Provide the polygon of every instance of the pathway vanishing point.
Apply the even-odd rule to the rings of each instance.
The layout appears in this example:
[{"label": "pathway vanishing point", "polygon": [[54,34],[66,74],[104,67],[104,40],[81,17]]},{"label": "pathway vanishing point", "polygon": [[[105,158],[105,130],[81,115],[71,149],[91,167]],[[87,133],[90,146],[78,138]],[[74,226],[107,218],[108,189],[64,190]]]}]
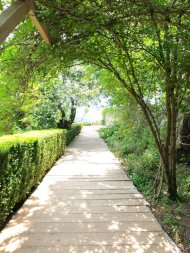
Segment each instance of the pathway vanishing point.
[{"label": "pathway vanishing point", "polygon": [[125,253],[161,253],[170,252],[175,253],[180,252],[171,240],[164,232],[151,212],[147,203],[133,185],[121,168],[119,162],[109,150],[106,145],[99,137],[94,127],[84,127],[82,132],[72,143],[67,150],[65,155],[58,161],[45,177],[40,185],[25,203],[22,207],[12,218],[0,235],[0,252],[3,253],[69,253]]}]

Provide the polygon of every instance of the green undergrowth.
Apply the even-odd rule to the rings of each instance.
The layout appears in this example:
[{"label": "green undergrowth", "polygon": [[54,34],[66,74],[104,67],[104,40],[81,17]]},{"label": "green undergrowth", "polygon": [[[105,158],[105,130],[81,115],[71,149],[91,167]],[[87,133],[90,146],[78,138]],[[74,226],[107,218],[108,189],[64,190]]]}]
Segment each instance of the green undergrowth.
[{"label": "green undergrowth", "polygon": [[99,132],[101,137],[105,140],[109,147],[118,157],[122,159],[123,163],[127,166],[127,173],[137,188],[146,195],[149,195],[152,191],[152,187],[153,179],[157,169],[159,162],[159,156],[152,139],[147,129],[126,129],[117,124],[105,128],[101,128]]},{"label": "green undergrowth", "polygon": [[37,187],[42,178],[57,160],[64,152],[65,148],[77,134],[79,134],[81,127],[80,125],[73,125],[69,131],[60,129],[48,130],[32,131],[21,134],[9,135],[0,137],[0,227],[2,227],[8,217],[19,203],[23,202],[33,189]]},{"label": "green undergrowth", "polygon": [[163,188],[159,198],[156,201],[153,197],[153,182],[158,171],[159,161],[159,155],[148,129],[142,127],[138,128],[138,126],[133,128],[127,129],[122,126],[123,125],[116,124],[99,130],[99,134],[105,141],[112,152],[121,159],[126,168],[126,172],[137,188],[149,202],[153,212],[160,222],[162,226],[168,233],[180,248],[184,252],[190,252],[190,229],[190,220],[189,216],[190,210],[190,166],[186,164],[178,164],[177,169],[177,177],[179,200],[177,201],[171,201],[167,196],[166,186],[163,183]]}]

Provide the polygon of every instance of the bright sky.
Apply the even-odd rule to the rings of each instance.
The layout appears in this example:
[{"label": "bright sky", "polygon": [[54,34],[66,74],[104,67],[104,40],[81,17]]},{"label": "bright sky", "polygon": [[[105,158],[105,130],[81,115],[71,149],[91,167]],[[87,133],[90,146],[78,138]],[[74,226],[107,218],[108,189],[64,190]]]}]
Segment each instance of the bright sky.
[{"label": "bright sky", "polygon": [[81,107],[77,108],[77,112],[75,121],[82,122],[92,122],[101,121],[102,117],[102,113],[103,107],[93,106],[92,106],[86,110],[84,107]]}]

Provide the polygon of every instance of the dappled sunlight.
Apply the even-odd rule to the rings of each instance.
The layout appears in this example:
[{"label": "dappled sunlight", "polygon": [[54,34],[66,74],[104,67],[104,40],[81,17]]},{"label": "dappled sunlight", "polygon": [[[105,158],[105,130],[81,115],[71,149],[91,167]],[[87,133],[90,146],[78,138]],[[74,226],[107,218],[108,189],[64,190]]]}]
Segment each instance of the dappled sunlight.
[{"label": "dappled sunlight", "polygon": [[62,161],[67,161],[67,162],[71,161],[76,160],[79,162],[82,161],[88,163],[92,162],[95,164],[101,164],[112,163],[110,162],[117,164],[119,163],[117,159],[111,154],[103,149],[98,151],[95,149],[90,149],[90,146],[93,145],[89,143],[84,145],[84,150],[81,150],[80,146],[77,148],[71,149],[67,151],[67,157]]},{"label": "dappled sunlight", "polygon": [[[119,175],[120,174],[120,170],[118,167],[118,165],[108,164],[98,164],[82,162],[77,163],[78,166],[80,166],[80,167],[76,167],[76,161],[70,162],[65,162],[64,160],[64,164],[63,162],[62,167],[61,164],[60,164],[53,168],[48,174],[48,176],[53,175],[60,175],[59,172],[62,175],[81,176],[86,176],[90,175],[99,176]],[[117,169],[114,168],[117,166]],[[90,166],[90,171],[89,169]],[[114,173],[113,171],[114,169]]]},{"label": "dappled sunlight", "polygon": [[8,241],[10,238],[10,236],[14,236],[13,235],[18,237],[19,236],[23,233],[27,231],[28,229],[27,225],[23,224],[25,223],[18,224],[14,222],[13,222],[7,226],[1,234],[0,241],[0,245],[5,244],[7,239]]},{"label": "dappled sunlight", "polygon": [[[88,150],[84,151],[78,165],[76,165],[76,160],[72,161],[69,154],[60,159],[50,171],[36,190],[12,218],[0,235],[0,253],[7,253],[71,253],[146,253],[178,252],[175,247],[171,245],[160,226],[148,208],[148,204],[125,175],[120,166],[114,163],[104,163],[100,159],[95,164],[91,161],[92,155],[95,151],[90,151],[88,157]],[[89,136],[84,130],[83,135],[76,140],[78,141]],[[80,156],[80,149],[73,150],[77,152],[75,158]],[[95,142],[97,134],[93,132],[93,137]],[[99,144],[93,149],[98,149],[98,145],[103,145]],[[92,158],[95,159],[94,153]]]},{"label": "dappled sunlight", "polygon": [[107,146],[101,139],[97,139],[97,133],[90,137],[90,140],[88,135],[88,131],[87,129],[87,134],[82,133],[84,134],[81,136],[77,136],[75,140],[69,145],[69,147],[66,152],[66,156],[62,158],[62,161],[68,162],[77,160],[77,163],[80,163],[80,161],[88,163],[94,163],[94,165],[99,164],[106,164],[106,163],[114,165],[115,164],[119,164],[119,160],[110,152],[108,151]]}]

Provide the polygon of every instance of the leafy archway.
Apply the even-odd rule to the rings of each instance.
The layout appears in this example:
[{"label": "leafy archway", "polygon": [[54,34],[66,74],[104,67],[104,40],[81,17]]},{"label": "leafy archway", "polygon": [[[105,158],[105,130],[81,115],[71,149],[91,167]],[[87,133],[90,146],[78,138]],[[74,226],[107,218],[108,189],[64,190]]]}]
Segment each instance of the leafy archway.
[{"label": "leafy archway", "polygon": [[[17,57],[13,57],[18,64],[17,67],[22,66],[16,74],[21,73],[18,85],[25,87],[29,77],[22,65],[22,61],[18,57],[23,55],[27,61],[26,65],[32,76],[58,69],[64,66],[71,66],[77,62],[94,65],[104,69],[119,81],[124,93],[132,96],[141,109],[153,136],[161,158],[161,166],[166,174],[169,196],[173,199],[177,199],[176,170],[176,139],[177,117],[184,97],[189,91],[189,35],[188,31],[189,23],[188,15],[189,9],[188,1],[179,2],[166,0],[160,1],[98,1],[37,1],[39,9],[38,14],[39,19],[45,19],[54,39],[54,44],[50,47],[41,42],[40,38],[27,20],[15,33],[15,37],[5,43],[3,57],[7,57],[7,52],[17,52]],[[152,104],[163,107],[166,125],[165,132],[161,134],[156,112]],[[16,68],[12,62],[5,67],[11,71]]]}]

